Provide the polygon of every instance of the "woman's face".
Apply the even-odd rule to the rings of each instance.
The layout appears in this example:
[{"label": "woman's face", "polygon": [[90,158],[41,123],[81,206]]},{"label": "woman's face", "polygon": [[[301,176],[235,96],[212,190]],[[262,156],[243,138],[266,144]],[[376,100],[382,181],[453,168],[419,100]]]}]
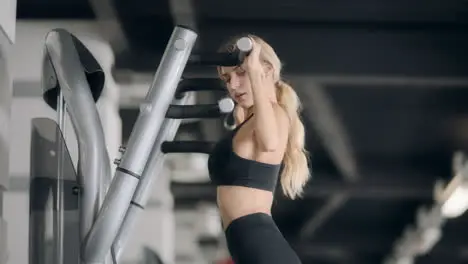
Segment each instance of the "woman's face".
[{"label": "woman's face", "polygon": [[250,108],[253,104],[253,97],[250,80],[245,70],[243,70],[239,65],[234,67],[223,67],[221,70],[221,80],[225,82],[226,86],[231,97],[238,105],[244,108]]}]

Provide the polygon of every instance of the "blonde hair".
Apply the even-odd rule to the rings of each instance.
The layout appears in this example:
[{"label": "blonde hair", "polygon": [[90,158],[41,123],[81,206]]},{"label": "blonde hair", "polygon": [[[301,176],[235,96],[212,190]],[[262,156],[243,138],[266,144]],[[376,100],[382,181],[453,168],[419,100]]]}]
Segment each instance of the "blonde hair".
[{"label": "blonde hair", "polygon": [[[276,92],[278,103],[287,113],[290,123],[288,141],[283,160],[283,168],[280,179],[282,190],[285,195],[292,199],[302,196],[304,188],[310,176],[308,162],[308,153],[305,149],[305,135],[304,126],[300,118],[300,112],[302,108],[300,101],[295,91],[291,86],[281,79],[282,63],[274,50],[269,44],[259,37],[254,35],[244,35],[251,38],[258,43],[261,47],[260,59],[264,62],[270,64],[273,69],[273,75],[277,87]],[[237,36],[223,46],[219,51],[226,52],[233,52],[237,49],[235,43],[241,37]],[[217,72],[222,73],[219,67]]]}]

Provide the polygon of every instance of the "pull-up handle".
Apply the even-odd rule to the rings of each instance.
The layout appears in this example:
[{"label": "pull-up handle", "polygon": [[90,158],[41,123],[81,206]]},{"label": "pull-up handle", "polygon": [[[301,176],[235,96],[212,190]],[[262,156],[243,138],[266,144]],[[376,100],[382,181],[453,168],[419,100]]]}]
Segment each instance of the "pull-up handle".
[{"label": "pull-up handle", "polygon": [[222,83],[219,79],[211,78],[188,78],[180,81],[176,92],[178,94],[175,96],[181,96],[182,93],[188,92],[211,91],[226,91],[226,89],[222,84]]},{"label": "pull-up handle", "polygon": [[164,154],[171,153],[202,153],[207,154],[211,153],[212,149],[213,149],[215,144],[214,142],[202,141],[164,141],[161,146],[161,150]]},{"label": "pull-up handle", "polygon": [[224,114],[232,112],[235,106],[233,101],[229,98],[224,98],[219,100],[217,104],[212,104],[190,105],[170,105],[165,117],[167,118],[176,119],[199,118],[218,118]]},{"label": "pull-up handle", "polygon": [[192,54],[189,59],[188,63],[191,65],[210,66],[236,66],[241,65],[246,55],[247,57],[253,47],[253,41],[248,37],[242,37],[236,41],[237,51],[230,53],[226,52],[218,53],[208,53]]}]

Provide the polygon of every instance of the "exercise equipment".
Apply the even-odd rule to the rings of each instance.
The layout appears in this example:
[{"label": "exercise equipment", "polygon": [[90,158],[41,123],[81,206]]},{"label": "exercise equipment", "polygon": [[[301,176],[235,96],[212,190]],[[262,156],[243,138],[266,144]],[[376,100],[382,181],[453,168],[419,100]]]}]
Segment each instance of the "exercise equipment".
[{"label": "exercise equipment", "polygon": [[[104,134],[95,104],[98,100],[104,87],[105,75],[100,65],[81,41],[66,30],[56,29],[46,35],[43,69],[43,98],[48,105],[57,111],[57,121],[45,118],[37,118],[32,121],[30,212],[30,264],[50,263],[55,264],[89,264],[118,263],[130,233],[138,216],[144,208],[149,196],[153,180],[162,170],[165,153],[209,153],[212,147],[211,142],[200,142],[172,141],[183,118],[218,118],[233,111],[234,105],[232,100],[224,98],[216,104],[200,105],[186,105],[191,92],[216,89],[213,80],[193,79],[181,80],[186,64],[234,66],[241,63],[252,47],[252,42],[246,37],[237,42],[239,52],[233,53],[220,53],[199,56],[191,53],[198,36],[193,30],[180,26],[175,26],[146,97],[141,105],[139,114],[126,147],[120,147],[121,158],[115,160],[117,167],[113,177],[105,145]],[[69,117],[77,138],[79,153],[77,169],[73,165],[63,136],[66,113]],[[53,242],[49,251],[45,246],[49,241]],[[49,213],[54,217],[48,220]]]}]

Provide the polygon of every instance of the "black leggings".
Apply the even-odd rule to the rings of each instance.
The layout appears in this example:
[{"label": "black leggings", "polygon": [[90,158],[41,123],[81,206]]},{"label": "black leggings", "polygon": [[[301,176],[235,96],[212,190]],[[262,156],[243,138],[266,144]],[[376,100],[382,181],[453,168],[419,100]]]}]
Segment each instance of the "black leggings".
[{"label": "black leggings", "polygon": [[263,213],[254,213],[236,219],[230,223],[225,232],[229,251],[235,264],[300,264],[301,262],[299,258],[280,232],[270,215]]}]

